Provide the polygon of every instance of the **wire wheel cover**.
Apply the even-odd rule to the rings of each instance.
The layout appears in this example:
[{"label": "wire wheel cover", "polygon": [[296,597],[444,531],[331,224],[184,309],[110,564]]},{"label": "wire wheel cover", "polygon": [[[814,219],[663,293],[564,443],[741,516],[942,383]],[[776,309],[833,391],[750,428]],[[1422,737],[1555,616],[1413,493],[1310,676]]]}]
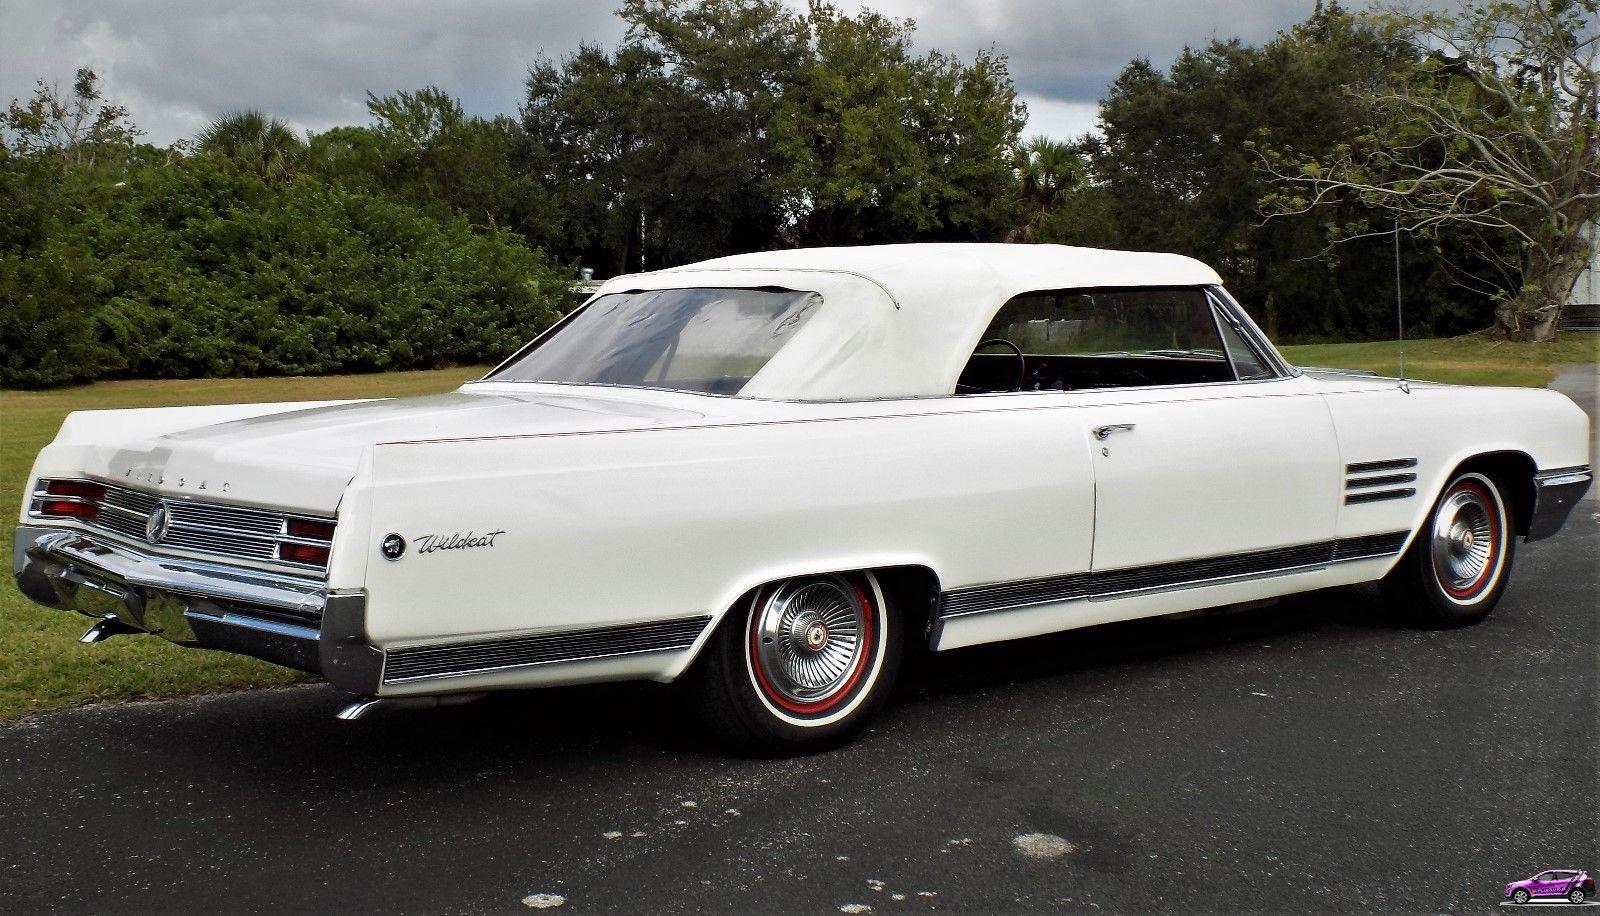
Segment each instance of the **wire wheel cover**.
[{"label": "wire wheel cover", "polygon": [[786,582],[768,593],[755,610],[751,622],[751,651],[758,683],[775,700],[792,712],[821,712],[852,688],[873,648],[872,609],[864,592],[842,576]]},{"label": "wire wheel cover", "polygon": [[1453,597],[1463,599],[1474,597],[1492,580],[1499,561],[1501,531],[1500,514],[1497,502],[1488,490],[1475,481],[1465,480],[1452,488],[1435,513],[1432,529],[1432,559],[1435,573],[1442,588]]}]

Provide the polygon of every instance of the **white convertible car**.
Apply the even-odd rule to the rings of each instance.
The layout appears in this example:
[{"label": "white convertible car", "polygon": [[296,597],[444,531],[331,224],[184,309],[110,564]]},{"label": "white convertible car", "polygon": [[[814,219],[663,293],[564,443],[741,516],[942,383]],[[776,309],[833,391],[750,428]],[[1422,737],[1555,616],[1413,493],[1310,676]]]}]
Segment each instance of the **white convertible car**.
[{"label": "white convertible car", "polygon": [[693,709],[715,728],[754,747],[795,750],[841,740],[884,699],[906,646],[940,650],[1377,580],[1395,612],[1436,627],[1474,623],[1488,614],[1507,585],[1516,541],[1555,533],[1591,481],[1586,415],[1550,390],[1465,388],[1291,368],[1203,264],[1182,256],[1044,246],[951,244],[775,251],[610,280],[585,304],[485,376],[449,394],[408,399],[75,412],[33,466],[14,543],[17,583],[32,600],[96,618],[84,641],[143,631],[185,645],[243,653],[319,674],[355,696],[348,718],[376,703],[434,704],[498,689],[622,679],[686,680]]}]

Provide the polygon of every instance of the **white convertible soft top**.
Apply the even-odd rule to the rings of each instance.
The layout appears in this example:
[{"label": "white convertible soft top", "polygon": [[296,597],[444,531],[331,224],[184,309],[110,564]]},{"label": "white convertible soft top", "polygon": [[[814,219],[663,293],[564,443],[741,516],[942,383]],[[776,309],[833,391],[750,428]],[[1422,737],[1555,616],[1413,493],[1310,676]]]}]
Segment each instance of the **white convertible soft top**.
[{"label": "white convertible soft top", "polygon": [[1181,255],[1119,251],[1062,246],[979,243],[918,243],[890,245],[782,250],[730,256],[650,273],[620,276],[604,282],[597,295],[635,290],[710,286],[741,287],[772,286],[820,292],[825,304],[741,392],[742,396],[792,400],[824,400],[947,395],[996,310],[1013,296],[1032,291],[1089,288],[1221,285],[1218,275],[1203,263]]}]

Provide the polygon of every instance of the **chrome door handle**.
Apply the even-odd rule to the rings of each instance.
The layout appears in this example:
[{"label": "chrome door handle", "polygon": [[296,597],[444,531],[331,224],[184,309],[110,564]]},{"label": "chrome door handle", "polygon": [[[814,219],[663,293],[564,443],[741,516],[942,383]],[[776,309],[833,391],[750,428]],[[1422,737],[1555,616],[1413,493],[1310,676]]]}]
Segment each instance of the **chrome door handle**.
[{"label": "chrome door handle", "polygon": [[1093,429],[1093,434],[1097,440],[1104,440],[1110,437],[1111,434],[1118,431],[1131,431],[1135,428],[1135,424],[1128,423],[1099,426]]}]

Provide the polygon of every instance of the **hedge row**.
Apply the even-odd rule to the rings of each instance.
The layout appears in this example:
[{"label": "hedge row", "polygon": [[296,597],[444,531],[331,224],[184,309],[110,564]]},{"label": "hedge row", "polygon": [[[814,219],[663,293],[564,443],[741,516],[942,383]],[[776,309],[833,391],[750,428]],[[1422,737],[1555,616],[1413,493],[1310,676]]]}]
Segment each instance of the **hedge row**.
[{"label": "hedge row", "polygon": [[25,173],[0,158],[0,207],[12,211],[0,228],[0,387],[36,387],[114,377],[173,378],[365,372],[494,361],[554,321],[566,300],[566,274],[509,232],[428,216],[404,203],[308,177],[271,181],[200,158],[106,174],[91,170],[50,178]]}]

